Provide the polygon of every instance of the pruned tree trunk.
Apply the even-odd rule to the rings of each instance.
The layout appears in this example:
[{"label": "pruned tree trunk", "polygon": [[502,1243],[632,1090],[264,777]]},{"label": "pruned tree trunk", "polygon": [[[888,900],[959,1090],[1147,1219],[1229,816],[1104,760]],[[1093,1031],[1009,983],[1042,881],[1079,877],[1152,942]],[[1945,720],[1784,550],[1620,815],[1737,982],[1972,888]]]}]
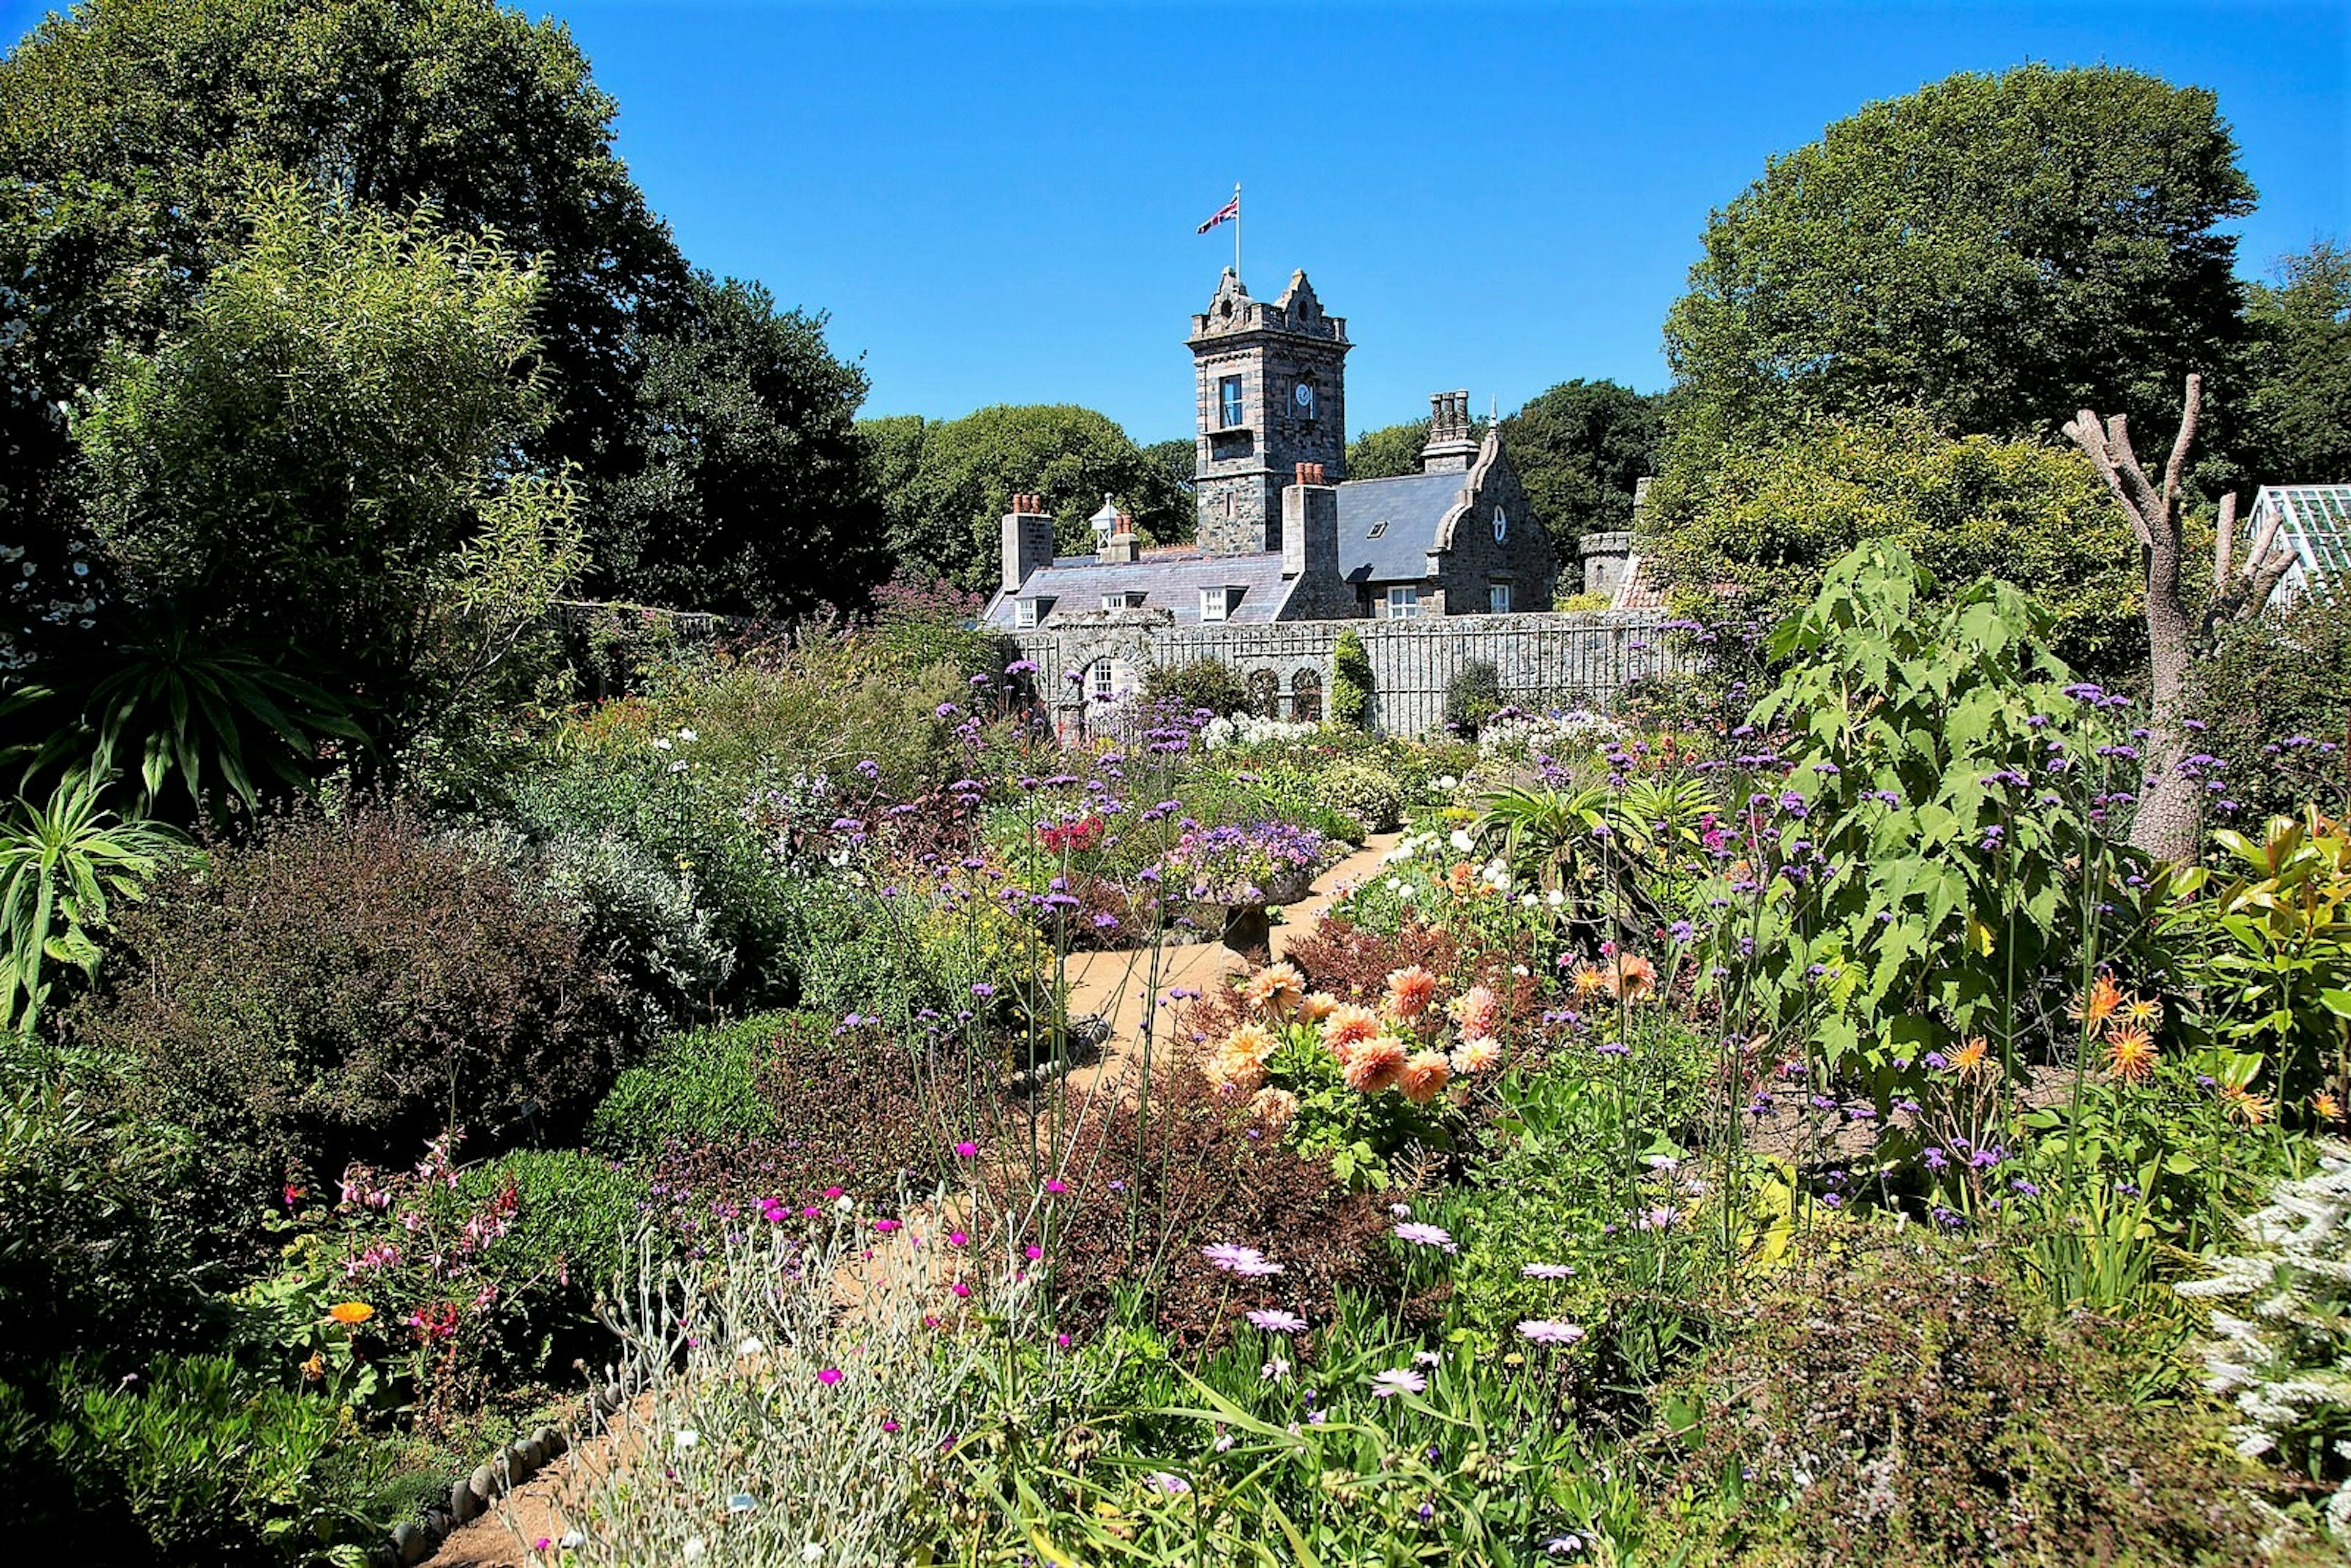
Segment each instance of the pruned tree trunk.
[{"label": "pruned tree trunk", "polygon": [[2181,767],[2190,753],[2189,676],[2199,649],[2208,649],[2217,626],[2257,615],[2294,559],[2276,539],[2273,521],[2253,537],[2241,570],[2231,570],[2237,511],[2234,493],[2222,497],[2218,522],[2213,598],[2199,615],[2191,612],[2182,593],[2181,479],[2200,413],[2201,375],[2188,376],[2181,421],[2166,465],[2160,492],[2147,478],[2131,445],[2125,416],[2116,414],[2104,422],[2085,407],[2063,429],[2085,453],[2116,499],[2140,544],[2147,572],[2146,613],[2151,664],[2149,737],[2142,751],[2143,783],[2129,842],[2158,861],[2179,862],[2195,856],[2200,839],[2204,791],[2199,779]]}]

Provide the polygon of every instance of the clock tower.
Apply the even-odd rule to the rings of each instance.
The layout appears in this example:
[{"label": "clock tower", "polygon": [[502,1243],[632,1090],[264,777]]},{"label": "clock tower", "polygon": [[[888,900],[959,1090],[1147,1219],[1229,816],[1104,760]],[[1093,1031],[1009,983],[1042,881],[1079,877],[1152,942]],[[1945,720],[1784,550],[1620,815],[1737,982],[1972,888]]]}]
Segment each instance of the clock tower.
[{"label": "clock tower", "polygon": [[1343,360],[1350,348],[1343,319],[1324,313],[1303,271],[1295,272],[1279,300],[1253,300],[1233,270],[1226,270],[1206,313],[1194,315],[1188,340],[1196,368],[1197,546],[1211,556],[1279,551],[1283,548],[1281,495],[1301,463],[1320,464],[1331,485],[1345,478]]}]

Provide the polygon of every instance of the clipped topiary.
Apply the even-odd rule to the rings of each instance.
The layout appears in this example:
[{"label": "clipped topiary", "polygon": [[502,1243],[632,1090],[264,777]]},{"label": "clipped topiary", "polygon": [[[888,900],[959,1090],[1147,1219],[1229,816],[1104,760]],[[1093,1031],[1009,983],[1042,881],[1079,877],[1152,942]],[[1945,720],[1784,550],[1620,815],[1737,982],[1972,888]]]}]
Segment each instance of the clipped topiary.
[{"label": "clipped topiary", "polygon": [[1330,710],[1334,724],[1359,728],[1367,727],[1373,680],[1371,662],[1359,633],[1351,628],[1341,632],[1333,647]]}]

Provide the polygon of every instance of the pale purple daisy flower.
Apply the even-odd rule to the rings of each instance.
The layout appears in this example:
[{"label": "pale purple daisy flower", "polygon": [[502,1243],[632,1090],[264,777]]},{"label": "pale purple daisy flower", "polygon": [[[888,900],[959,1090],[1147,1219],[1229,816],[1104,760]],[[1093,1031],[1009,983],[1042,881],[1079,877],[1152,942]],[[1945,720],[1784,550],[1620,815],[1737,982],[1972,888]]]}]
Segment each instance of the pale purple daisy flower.
[{"label": "pale purple daisy flower", "polygon": [[1572,1277],[1574,1271],[1572,1266],[1555,1263],[1533,1263],[1523,1266],[1520,1271],[1523,1277],[1539,1280],[1552,1281],[1563,1280]]},{"label": "pale purple daisy flower", "polygon": [[1373,1380],[1373,1392],[1375,1398],[1388,1398],[1403,1394],[1420,1394],[1426,1390],[1426,1381],[1425,1375],[1407,1369],[1388,1369],[1376,1374]]},{"label": "pale purple daisy flower", "polygon": [[1395,1228],[1395,1234],[1398,1239],[1416,1244],[1440,1247],[1449,1251],[1455,1250],[1455,1244],[1448,1231],[1441,1227],[1423,1222],[1398,1223]]},{"label": "pale purple daisy flower", "polygon": [[1553,1346],[1570,1344],[1584,1337],[1585,1331],[1574,1323],[1555,1320],[1523,1320],[1517,1324],[1519,1335],[1534,1343]]},{"label": "pale purple daisy flower", "polygon": [[1201,1256],[1214,1267],[1229,1272],[1250,1273],[1265,1267],[1268,1261],[1258,1249],[1231,1243],[1215,1243],[1201,1249]]},{"label": "pale purple daisy flower", "polygon": [[1253,1325],[1264,1332],[1282,1333],[1296,1333],[1303,1332],[1309,1326],[1303,1318],[1281,1309],[1251,1310],[1246,1315]]}]

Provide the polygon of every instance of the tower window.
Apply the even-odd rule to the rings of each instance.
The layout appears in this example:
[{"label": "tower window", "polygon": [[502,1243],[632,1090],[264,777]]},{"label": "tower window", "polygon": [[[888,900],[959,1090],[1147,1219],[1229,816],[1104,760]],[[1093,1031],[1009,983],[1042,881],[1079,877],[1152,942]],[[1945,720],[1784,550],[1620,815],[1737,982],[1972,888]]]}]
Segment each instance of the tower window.
[{"label": "tower window", "polygon": [[1244,422],[1244,413],[1241,376],[1234,375],[1221,378],[1219,383],[1220,423],[1223,428],[1239,427]]}]

